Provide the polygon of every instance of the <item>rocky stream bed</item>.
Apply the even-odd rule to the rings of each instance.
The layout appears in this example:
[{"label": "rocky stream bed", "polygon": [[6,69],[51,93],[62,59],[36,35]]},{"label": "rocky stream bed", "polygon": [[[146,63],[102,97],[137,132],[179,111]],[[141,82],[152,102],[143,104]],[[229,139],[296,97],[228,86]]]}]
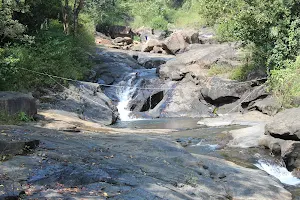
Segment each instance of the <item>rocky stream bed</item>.
[{"label": "rocky stream bed", "polygon": [[[179,31],[173,33],[167,38],[156,37],[152,32],[136,51],[130,38],[117,38],[113,40],[100,34],[96,37],[96,43],[110,43],[105,47],[100,45],[96,49],[96,55],[91,58],[98,64],[92,68],[87,81],[70,81],[67,87],[60,87],[53,89],[38,88],[30,94],[23,94],[11,92],[0,92],[0,108],[12,114],[22,111],[29,116],[34,116],[36,121],[15,126],[0,125],[0,199],[129,199],[181,199],[276,200],[300,199],[300,172],[299,136],[300,130],[300,109],[295,108],[282,111],[281,105],[268,91],[265,85],[265,74],[251,72],[245,83],[227,79],[226,74],[222,76],[209,76],[209,68],[214,65],[235,67],[242,62],[238,44],[230,43],[220,44],[213,40],[208,33],[199,33]],[[140,32],[141,39],[147,33]]]}]

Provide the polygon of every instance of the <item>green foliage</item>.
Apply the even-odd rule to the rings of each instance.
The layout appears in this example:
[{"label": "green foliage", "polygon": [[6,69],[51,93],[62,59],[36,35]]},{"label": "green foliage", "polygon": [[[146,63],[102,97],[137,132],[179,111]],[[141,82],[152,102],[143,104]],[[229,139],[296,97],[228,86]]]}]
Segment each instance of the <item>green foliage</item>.
[{"label": "green foliage", "polygon": [[227,73],[231,73],[234,69],[230,66],[222,65],[215,64],[211,66],[208,72],[208,75],[212,76],[225,74]]},{"label": "green foliage", "polygon": [[247,75],[252,71],[253,71],[254,67],[253,65],[246,64],[242,65],[232,70],[231,74],[229,78],[235,80],[241,81],[245,81],[247,79]]},{"label": "green foliage", "polygon": [[22,68],[59,76],[75,79],[83,79],[91,63],[88,57],[88,53],[90,49],[90,45],[93,44],[93,40],[92,36],[82,30],[80,35],[75,37],[71,36],[66,36],[62,31],[62,26],[60,22],[56,21],[52,21],[48,30],[41,30],[36,36],[35,44],[28,45],[4,47],[0,52],[0,56],[2,57],[0,64],[0,90],[14,90],[38,88],[39,87],[56,85],[56,81],[63,83],[61,80],[54,80],[46,76],[38,75],[22,69]]},{"label": "green foliage", "polygon": [[300,2],[297,0],[256,0],[252,1],[234,0],[202,0],[203,6],[202,14],[207,19],[207,23],[211,25],[215,25],[221,40],[226,41],[235,40],[242,41],[247,44],[253,43],[259,52],[261,52],[255,56],[261,57],[256,60],[256,64],[265,66],[272,69],[280,67],[285,67],[288,62],[295,60],[295,59],[300,48]]},{"label": "green foliage", "polygon": [[130,0],[128,1],[124,1],[123,4],[130,10],[130,14],[133,18],[132,26],[136,28],[143,26],[146,26],[151,27],[157,29],[167,29],[168,23],[172,22],[172,18],[174,10],[169,5],[167,1],[159,0],[149,1],[145,0],[141,1]]},{"label": "green foliage", "polygon": [[84,13],[88,15],[90,19],[94,21],[95,24],[98,24],[106,26],[107,25],[126,25],[126,22],[129,18],[129,10],[127,2],[123,0],[106,0],[102,1],[87,1],[85,2],[85,6]]},{"label": "green foliage", "polygon": [[285,107],[290,107],[292,103],[293,98],[298,97],[300,97],[300,75],[299,77],[300,71],[300,56],[298,56],[296,61],[295,62],[290,64],[284,69],[275,69],[271,71],[271,77],[269,81],[268,81],[270,89],[271,89],[273,93],[280,101]]},{"label": "green foliage", "polygon": [[14,115],[10,115],[6,112],[4,111],[0,111],[0,126],[1,124],[12,125],[17,125],[25,122],[29,122],[34,120],[33,118],[26,115],[26,113],[22,112],[18,113]]},{"label": "green foliage", "polygon": [[28,116],[27,115],[25,112],[20,112],[18,115],[18,119],[23,122],[28,122],[33,121],[33,118]]},{"label": "green foliage", "polygon": [[8,41],[29,41],[31,42],[33,38],[25,34],[26,28],[23,24],[21,24],[18,20],[14,19],[14,13],[23,13],[28,12],[28,7],[24,4],[23,0],[18,3],[15,2],[17,1],[4,1],[4,2],[0,4],[0,46],[7,42]]}]

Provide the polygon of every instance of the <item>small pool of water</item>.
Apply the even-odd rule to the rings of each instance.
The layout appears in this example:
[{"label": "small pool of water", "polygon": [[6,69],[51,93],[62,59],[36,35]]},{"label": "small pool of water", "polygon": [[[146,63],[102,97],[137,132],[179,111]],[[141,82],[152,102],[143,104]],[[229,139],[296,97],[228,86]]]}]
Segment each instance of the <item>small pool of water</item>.
[{"label": "small pool of water", "polygon": [[196,123],[201,119],[197,118],[161,118],[157,119],[147,119],[128,121],[119,121],[115,124],[110,127],[119,128],[124,128],[143,129],[170,129],[183,130],[199,128],[201,127]]}]

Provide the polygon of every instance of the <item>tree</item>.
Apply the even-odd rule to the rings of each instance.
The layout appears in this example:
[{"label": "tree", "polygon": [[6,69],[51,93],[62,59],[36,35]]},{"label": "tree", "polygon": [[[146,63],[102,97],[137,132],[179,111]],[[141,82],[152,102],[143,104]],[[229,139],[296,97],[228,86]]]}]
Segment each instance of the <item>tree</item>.
[{"label": "tree", "polygon": [[209,25],[216,24],[219,33],[224,40],[238,40],[247,44],[251,43],[255,44],[256,49],[259,62],[258,65],[263,65],[272,68],[284,67],[295,60],[300,49],[300,0],[230,0],[203,0],[203,10],[201,11],[208,20]]},{"label": "tree", "polygon": [[26,27],[17,20],[16,21],[13,17],[15,12],[27,12],[28,8],[22,3],[21,2],[17,3],[16,1],[10,1],[2,0],[0,6],[0,46],[2,46],[6,43],[10,41],[14,41],[18,40],[20,41],[24,41],[31,38],[28,35],[24,34],[26,30]]},{"label": "tree", "polygon": [[80,11],[83,9],[84,5],[84,0],[76,0],[74,1],[73,12],[73,31],[76,36],[78,29],[78,19]]}]

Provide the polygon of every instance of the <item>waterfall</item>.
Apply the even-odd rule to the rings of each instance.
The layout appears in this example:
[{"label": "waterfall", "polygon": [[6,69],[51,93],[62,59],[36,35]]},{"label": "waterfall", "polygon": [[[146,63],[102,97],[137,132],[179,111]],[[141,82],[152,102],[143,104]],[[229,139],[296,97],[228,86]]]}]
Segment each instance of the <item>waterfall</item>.
[{"label": "waterfall", "polygon": [[[141,88],[147,87],[151,87],[151,84],[145,86],[145,82],[149,83],[149,80],[154,80],[158,78],[156,74],[156,70],[155,68],[153,69],[140,69],[126,75],[123,79],[123,80],[116,84],[117,88],[114,92],[114,96],[115,96],[118,102],[117,107],[119,114],[120,120],[123,121],[127,121],[138,120],[138,119],[131,116],[130,106],[130,102],[134,99],[134,95],[141,93]],[[151,93],[153,91],[150,89],[146,91]],[[145,90],[142,91],[145,92]]]},{"label": "waterfall", "polygon": [[116,94],[118,98],[119,101],[117,107],[118,111],[120,115],[119,116],[121,121],[129,121],[134,120],[130,117],[130,113],[131,113],[128,107],[133,94],[136,90],[137,84],[133,85],[133,83],[136,78],[136,73],[133,73],[129,74],[129,78],[130,77],[127,81],[123,82],[120,84],[119,85],[120,87],[123,83],[124,84],[123,87],[118,88]]},{"label": "waterfall", "polygon": [[291,172],[288,171],[285,167],[278,164],[272,162],[272,163],[266,160],[258,160],[258,162],[255,166],[280,180],[280,182],[289,185],[296,185],[300,184],[300,179],[297,178],[293,176]]},{"label": "waterfall", "polygon": [[[140,120],[135,116],[137,115],[132,115],[131,107],[133,106],[132,102],[137,99],[141,103],[145,102],[149,96],[153,95],[157,91],[161,91],[156,88],[160,88],[162,84],[158,77],[156,73],[156,68],[151,69],[137,69],[131,72],[126,74],[118,79],[114,85],[105,87],[104,91],[107,96],[115,102],[119,113],[119,117],[121,121],[125,121]],[[100,81],[97,82],[101,83]],[[136,111],[139,112],[139,110]]]}]

